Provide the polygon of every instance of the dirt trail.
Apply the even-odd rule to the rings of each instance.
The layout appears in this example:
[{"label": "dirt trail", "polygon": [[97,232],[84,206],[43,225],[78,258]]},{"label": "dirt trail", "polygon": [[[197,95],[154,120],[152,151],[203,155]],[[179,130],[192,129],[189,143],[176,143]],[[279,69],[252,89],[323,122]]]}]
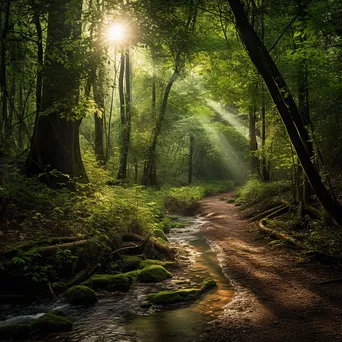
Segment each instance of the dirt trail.
[{"label": "dirt trail", "polygon": [[221,341],[283,341],[311,341],[342,341],[342,282],[335,282],[327,284],[319,284],[325,281],[342,278],[342,273],[315,262],[302,262],[298,254],[281,247],[273,248],[266,239],[254,230],[243,220],[237,206],[218,200],[222,197],[230,198],[235,194],[232,192],[206,198],[202,202],[208,222],[203,228],[205,235],[218,251],[219,258],[224,270],[234,286],[236,291],[233,301],[228,305],[226,314],[214,327],[209,329],[198,341]]}]

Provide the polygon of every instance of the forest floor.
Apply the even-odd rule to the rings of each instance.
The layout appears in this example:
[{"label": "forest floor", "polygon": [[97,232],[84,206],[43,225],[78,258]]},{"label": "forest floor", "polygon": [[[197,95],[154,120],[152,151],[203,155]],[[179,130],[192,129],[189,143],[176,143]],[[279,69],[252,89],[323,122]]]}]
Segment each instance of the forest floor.
[{"label": "forest floor", "polygon": [[235,291],[235,296],[226,308],[226,312],[198,341],[224,342],[229,341],[266,341],[270,342],[279,341],[304,342],[325,341],[342,341],[342,272],[335,267],[321,264],[315,261],[306,259],[297,251],[291,250],[281,246],[272,246],[271,241],[257,231],[256,224],[248,224],[246,220],[241,218],[242,214],[238,207],[219,199],[235,197],[233,192],[208,197],[202,201],[203,207],[203,214],[207,219],[207,224],[203,226],[203,231],[206,237],[217,251],[220,262]]}]

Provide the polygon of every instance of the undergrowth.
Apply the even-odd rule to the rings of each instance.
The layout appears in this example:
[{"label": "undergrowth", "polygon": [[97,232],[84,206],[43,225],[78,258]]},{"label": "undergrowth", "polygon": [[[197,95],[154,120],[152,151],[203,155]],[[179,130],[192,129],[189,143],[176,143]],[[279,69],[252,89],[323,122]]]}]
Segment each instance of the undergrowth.
[{"label": "undergrowth", "polygon": [[243,204],[247,207],[252,207],[251,211],[246,214],[246,216],[251,216],[256,213],[264,211],[269,209],[284,202],[291,202],[292,200],[291,183],[287,181],[282,181],[270,182],[264,183],[256,179],[250,179],[247,183],[240,188],[238,192],[238,202]]}]

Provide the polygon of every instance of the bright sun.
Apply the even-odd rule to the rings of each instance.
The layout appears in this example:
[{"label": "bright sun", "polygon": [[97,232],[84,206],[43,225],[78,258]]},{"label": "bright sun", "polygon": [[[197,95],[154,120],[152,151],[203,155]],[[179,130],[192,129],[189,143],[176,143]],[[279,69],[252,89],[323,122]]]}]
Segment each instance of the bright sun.
[{"label": "bright sun", "polygon": [[114,24],[110,26],[107,31],[107,37],[109,41],[120,42],[124,40],[127,32],[125,26],[121,24]]}]

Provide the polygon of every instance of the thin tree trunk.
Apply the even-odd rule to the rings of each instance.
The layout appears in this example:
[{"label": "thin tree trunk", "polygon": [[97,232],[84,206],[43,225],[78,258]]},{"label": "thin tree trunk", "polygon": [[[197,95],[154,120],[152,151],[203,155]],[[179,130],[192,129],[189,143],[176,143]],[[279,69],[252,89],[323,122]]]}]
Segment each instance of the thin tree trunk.
[{"label": "thin tree trunk", "polygon": [[195,140],[193,135],[191,133],[190,137],[189,146],[189,152],[188,169],[188,184],[192,184],[193,172],[193,162],[194,146]]},{"label": "thin tree trunk", "polygon": [[166,112],[167,104],[170,92],[173,85],[179,76],[180,70],[180,64],[181,52],[178,53],[176,57],[175,69],[164,91],[163,97],[160,109],[155,128],[153,129],[151,142],[150,146],[148,150],[148,157],[146,165],[144,172],[142,183],[147,186],[157,186],[156,169],[156,148],[159,136]]},{"label": "thin tree trunk", "polygon": [[249,23],[240,0],[227,0],[230,6],[236,20],[236,25],[241,38],[245,45],[251,59],[263,78],[266,84],[285,126],[285,127],[309,181],[318,199],[326,211],[335,221],[338,225],[342,226],[342,209],[339,204],[331,196],[329,192],[323,184],[319,174],[311,160],[311,156],[308,147],[308,135],[306,131],[294,100],[283,78],[273,60]]}]

